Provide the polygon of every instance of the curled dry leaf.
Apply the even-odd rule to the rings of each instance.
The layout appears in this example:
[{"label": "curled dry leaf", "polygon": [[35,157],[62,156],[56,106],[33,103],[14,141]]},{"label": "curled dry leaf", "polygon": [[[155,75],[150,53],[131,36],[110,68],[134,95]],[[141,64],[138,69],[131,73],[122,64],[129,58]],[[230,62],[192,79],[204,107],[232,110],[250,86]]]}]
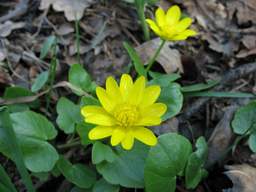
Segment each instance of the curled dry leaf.
[{"label": "curled dry leaf", "polygon": [[225,166],[226,169],[229,171],[223,172],[232,180],[233,184],[232,192],[255,192],[256,186],[256,168],[246,164],[243,164],[241,165]]},{"label": "curled dry leaf", "polygon": [[237,108],[237,106],[231,106],[226,108],[225,112],[223,117],[216,126],[208,141],[208,159],[207,164],[210,165],[214,164],[217,161],[221,159],[224,154],[227,150],[230,144],[231,140],[233,136],[233,133],[231,128],[230,123],[233,117],[233,115]]},{"label": "curled dry leaf", "polygon": [[15,23],[11,21],[6,21],[5,23],[1,24],[0,25],[0,37],[6,37],[10,35],[13,30],[22,28],[26,25],[25,24],[24,22],[19,22]]},{"label": "curled dry leaf", "polygon": [[[156,59],[158,63],[162,66],[166,73],[170,73],[178,71],[181,72],[183,72],[183,67],[181,61],[181,56],[178,50],[176,49],[172,49],[168,46],[172,43],[166,42],[159,55]],[[144,63],[147,63],[154,54],[160,44],[160,40],[161,39],[158,38],[148,41],[137,47],[136,48],[141,58]]]},{"label": "curled dry leaf", "polygon": [[52,5],[54,10],[61,12],[63,11],[68,21],[72,21],[79,20],[83,17],[84,11],[85,9],[91,5],[94,1],[92,0],[52,0],[42,0],[40,6],[40,10],[44,10],[47,9]]}]

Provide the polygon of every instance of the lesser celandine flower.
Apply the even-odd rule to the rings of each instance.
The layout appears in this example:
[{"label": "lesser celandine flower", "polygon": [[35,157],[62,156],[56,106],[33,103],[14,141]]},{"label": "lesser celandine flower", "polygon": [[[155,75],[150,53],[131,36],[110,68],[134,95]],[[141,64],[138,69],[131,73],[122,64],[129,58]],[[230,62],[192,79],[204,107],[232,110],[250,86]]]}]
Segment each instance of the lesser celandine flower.
[{"label": "lesser celandine flower", "polygon": [[149,25],[150,27],[156,34],[157,35],[164,40],[184,40],[191,36],[198,34],[193,30],[187,28],[192,24],[192,19],[188,17],[184,18],[180,20],[181,16],[181,12],[179,7],[177,5],[173,5],[175,6],[170,7],[166,13],[164,11],[161,7],[156,10],[155,17],[156,22],[150,19],[146,19],[146,21]]},{"label": "lesser celandine flower", "polygon": [[160,94],[160,86],[155,85],[145,86],[146,82],[145,77],[141,76],[134,82],[128,74],[124,74],[121,78],[119,87],[113,77],[108,77],[106,83],[106,89],[99,87],[96,88],[96,94],[102,106],[86,106],[82,108],[81,112],[84,117],[86,122],[98,125],[89,132],[89,139],[96,140],[112,136],[111,137],[111,145],[115,146],[121,143],[122,147],[127,150],[132,149],[134,142],[134,138],[150,146],[156,145],[157,139],[151,130],[144,126],[153,126],[161,124],[161,117],[165,112],[167,108],[165,104],[161,103],[155,103]]}]

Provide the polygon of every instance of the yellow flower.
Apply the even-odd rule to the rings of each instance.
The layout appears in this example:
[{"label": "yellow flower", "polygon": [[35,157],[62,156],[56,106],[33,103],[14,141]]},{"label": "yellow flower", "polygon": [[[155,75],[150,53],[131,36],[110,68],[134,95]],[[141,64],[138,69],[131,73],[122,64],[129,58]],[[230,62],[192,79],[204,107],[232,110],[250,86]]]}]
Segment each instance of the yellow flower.
[{"label": "yellow flower", "polygon": [[100,87],[96,87],[96,94],[102,106],[85,106],[81,109],[81,113],[85,118],[85,122],[98,125],[89,132],[89,139],[96,140],[112,136],[111,137],[111,145],[114,146],[121,144],[124,149],[129,150],[133,147],[134,139],[136,139],[150,146],[154,146],[157,142],[157,138],[150,129],[143,127],[146,126],[153,126],[161,124],[161,116],[165,113],[167,108],[165,104],[161,103],[155,103],[160,94],[160,86],[155,85],[147,86],[146,88],[146,82],[145,77],[141,76],[134,83],[130,76],[124,73],[121,78],[119,87],[113,77],[108,77],[106,83],[106,90]]},{"label": "yellow flower", "polygon": [[188,29],[187,28],[191,25],[192,21],[192,19],[188,17],[184,18],[180,21],[181,13],[180,9],[176,4],[168,9],[167,13],[166,14],[162,8],[158,8],[156,11],[155,16],[156,22],[150,19],[146,19],[146,21],[149,25],[152,30],[161,38],[165,40],[184,40],[191,36],[193,36],[197,34],[194,30]]}]

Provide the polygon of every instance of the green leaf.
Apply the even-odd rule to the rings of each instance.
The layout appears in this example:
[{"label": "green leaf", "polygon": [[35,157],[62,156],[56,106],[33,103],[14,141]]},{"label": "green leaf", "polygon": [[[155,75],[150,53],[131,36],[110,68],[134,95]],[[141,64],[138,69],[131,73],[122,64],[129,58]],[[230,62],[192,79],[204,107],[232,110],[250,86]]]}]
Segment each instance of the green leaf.
[{"label": "green leaf", "polygon": [[[68,79],[70,83],[78,87],[84,91],[89,92],[94,92],[96,87],[96,85],[94,81],[93,83],[90,76],[83,67],[79,64],[73,64],[70,69],[69,72]],[[80,96],[81,94],[74,90],[73,91],[74,93]]]},{"label": "green leaf", "polygon": [[106,161],[96,165],[97,171],[103,176],[106,181],[112,184],[116,185],[120,185],[125,187],[134,188],[143,188],[144,186],[144,166],[147,155],[149,148],[145,145],[138,142],[136,142],[132,150],[128,151],[124,150],[120,147],[116,147],[116,154],[117,156],[114,162],[110,163]]},{"label": "green leaf", "polygon": [[98,141],[99,142],[95,142],[92,149],[92,160],[93,164],[98,164],[104,161],[106,161],[110,163],[114,162],[116,158],[116,155],[109,146],[102,143]]},{"label": "green leaf", "polygon": [[[11,114],[11,119],[13,123],[13,128],[17,138],[17,141],[21,149],[23,156],[24,162],[26,166],[30,171],[35,172],[46,172],[51,170],[54,166],[58,159],[58,154],[54,147],[49,144],[46,140],[49,140],[55,138],[57,134],[57,132],[52,124],[43,116],[34,112],[30,111],[15,113]],[[8,157],[14,159],[12,155],[14,148],[10,151],[6,146],[8,141],[6,141],[0,134],[0,151]]]},{"label": "green leaf", "polygon": [[136,72],[141,76],[145,76],[146,78],[147,74],[147,73],[144,67],[144,65],[135,49],[126,42],[123,43],[123,44],[126,50],[129,55],[130,59],[134,62],[132,62],[134,65]]},{"label": "green leaf", "polygon": [[8,151],[9,155],[15,163],[23,181],[28,191],[29,192],[34,192],[35,190],[34,188],[29,174],[25,167],[22,153],[16,137],[16,135],[13,128],[8,109],[5,107],[1,107],[0,110],[0,152],[4,153],[2,149],[2,148]]},{"label": "green leaf", "polygon": [[208,83],[201,83],[192,85],[186,86],[181,87],[181,91],[184,92],[193,92],[200,91],[211,88],[218,84],[221,81],[214,80],[210,80],[208,81],[206,82]]},{"label": "green leaf", "polygon": [[207,173],[205,169],[203,167],[207,158],[208,149],[207,144],[203,136],[197,139],[196,146],[197,150],[191,154],[188,160],[185,171],[185,178],[186,188],[190,189],[194,189],[205,176]]},{"label": "green leaf", "polygon": [[47,82],[49,74],[49,72],[47,71],[46,71],[42,72],[42,73],[38,75],[33,84],[31,88],[32,93],[33,92],[36,92],[40,90]]},{"label": "green leaf", "polygon": [[248,130],[254,127],[254,124],[256,124],[256,101],[253,101],[251,102],[245,106],[238,109],[235,114],[234,118],[232,122],[232,127],[235,133],[241,135],[245,134]]},{"label": "green leaf", "polygon": [[75,129],[75,124],[81,122],[82,120],[80,112],[80,107],[72,102],[66,98],[62,97],[63,98],[60,98],[57,104],[57,111],[58,115],[57,120],[56,120],[59,127],[62,130],[67,134],[73,133]]},{"label": "green leaf", "polygon": [[[6,88],[4,94],[3,98],[6,99],[18,99],[19,97],[34,96],[34,93],[27,89],[20,87],[8,87],[10,88]],[[15,112],[24,111],[29,109],[29,107],[33,108],[37,108],[39,105],[39,101],[37,100],[34,101],[29,103],[25,103],[15,104],[9,105],[9,108],[10,112]]]},{"label": "green leaf", "polygon": [[165,103],[167,106],[167,111],[162,118],[164,120],[168,119],[172,117],[173,117],[179,113],[182,107],[183,103],[183,95],[180,89],[180,85],[176,83],[170,83],[168,86],[164,87],[161,88],[161,93],[159,98],[158,101],[159,102]]},{"label": "green leaf", "polygon": [[67,160],[62,157],[60,157],[59,162],[58,160],[57,166],[67,180],[81,188],[86,189],[92,187],[96,180],[96,175],[94,171],[90,169],[86,166],[82,164],[75,164],[73,165]]},{"label": "green leaf", "polygon": [[40,59],[44,59],[48,53],[51,49],[52,47],[56,42],[56,38],[55,36],[51,36],[47,38],[45,42],[44,42],[42,47],[41,50],[40,55]]},{"label": "green leaf", "polygon": [[11,180],[8,175],[5,171],[1,164],[0,165],[0,191],[7,192],[17,192],[14,185],[12,184]]},{"label": "green leaf", "polygon": [[255,153],[256,153],[256,132],[254,131],[249,137],[248,143],[251,150]]},{"label": "green leaf", "polygon": [[192,147],[189,141],[184,137],[178,134],[174,133],[169,133],[162,135],[158,138],[158,144],[150,149],[146,162],[145,169],[145,186],[147,192],[174,192],[176,184],[176,175],[182,175],[188,158],[192,151]]},{"label": "green leaf", "polygon": [[150,85],[154,85],[154,84],[158,85],[162,87],[166,87],[170,85],[170,83],[180,78],[180,75],[175,73],[169,74],[163,74],[155,72],[151,72],[151,70],[149,73],[152,78],[153,76],[153,79],[147,83]]},{"label": "green leaf", "polygon": [[119,192],[120,187],[117,185],[113,185],[109,183],[105,180],[103,179],[98,180],[95,184],[94,183],[93,190],[91,191],[96,192]]},{"label": "green leaf", "polygon": [[57,133],[56,129],[50,121],[42,115],[34,112],[32,111],[26,111],[22,112],[14,113],[11,114],[11,118],[13,122],[13,125],[15,133],[18,134],[23,135],[27,137],[32,137],[44,140],[50,140],[56,137]]},{"label": "green leaf", "polygon": [[100,105],[100,103],[97,99],[93,97],[83,96],[81,99],[80,106],[93,105]]},{"label": "green leaf", "polygon": [[76,130],[80,138],[82,145],[86,146],[92,143],[92,141],[88,138],[88,134],[90,130],[94,127],[96,126],[94,125],[89,124],[87,123],[83,122],[76,125]]},{"label": "green leaf", "polygon": [[235,92],[220,92],[208,91],[204,91],[202,92],[193,92],[185,93],[185,96],[188,97],[208,97],[225,98],[256,98],[256,95],[251,93]]}]

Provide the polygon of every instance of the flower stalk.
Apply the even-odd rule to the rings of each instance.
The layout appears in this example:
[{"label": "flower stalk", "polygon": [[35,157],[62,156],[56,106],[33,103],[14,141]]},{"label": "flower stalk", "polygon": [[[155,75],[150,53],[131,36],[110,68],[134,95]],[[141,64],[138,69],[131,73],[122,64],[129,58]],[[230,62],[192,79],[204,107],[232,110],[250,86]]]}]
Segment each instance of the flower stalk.
[{"label": "flower stalk", "polygon": [[159,55],[162,49],[166,42],[166,40],[162,39],[161,40],[161,44],[160,44],[152,58],[150,59],[147,65],[146,71],[148,72],[153,65],[156,59]]}]

